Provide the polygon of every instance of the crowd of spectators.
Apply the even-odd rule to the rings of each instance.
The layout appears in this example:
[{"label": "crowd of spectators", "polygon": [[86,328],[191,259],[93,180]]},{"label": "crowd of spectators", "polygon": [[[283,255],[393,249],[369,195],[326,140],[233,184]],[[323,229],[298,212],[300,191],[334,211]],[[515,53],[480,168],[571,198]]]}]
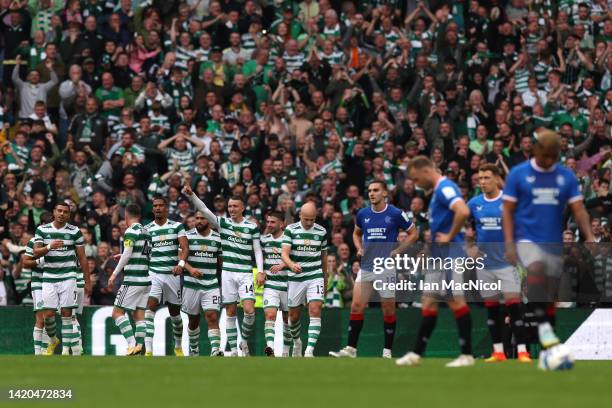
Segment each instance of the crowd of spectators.
[{"label": "crowd of spectators", "polygon": [[[368,204],[364,188],[370,180],[384,180],[392,203],[411,213],[422,240],[428,240],[427,192],[419,191],[405,173],[406,163],[416,155],[429,155],[443,174],[457,182],[466,199],[478,194],[477,169],[485,162],[497,164],[504,173],[530,157],[537,127],[557,129],[563,142],[560,163],[572,169],[579,178],[598,241],[610,241],[612,87],[612,8],[607,0],[429,0],[303,0],[0,0],[1,69],[0,102],[0,262],[4,285],[0,289],[0,303],[27,303],[27,277],[21,276],[18,252],[56,201],[68,200],[85,238],[87,254],[96,282],[91,304],[111,304],[115,293],[105,285],[125,227],[124,210],[129,203],[138,203],[149,220],[152,195],[163,194],[170,200],[170,218],[194,225],[191,203],[179,192],[185,182],[218,214],[224,214],[229,195],[244,196],[247,216],[261,223],[268,210],[280,209],[292,223],[304,201],[314,200],[320,210],[318,222],[328,229],[330,246],[329,306],[341,306],[348,301],[357,267],[352,239],[355,212]],[[604,255],[598,284],[604,290],[607,275],[612,283],[612,262]],[[580,240],[572,221],[568,218],[566,240]]]}]

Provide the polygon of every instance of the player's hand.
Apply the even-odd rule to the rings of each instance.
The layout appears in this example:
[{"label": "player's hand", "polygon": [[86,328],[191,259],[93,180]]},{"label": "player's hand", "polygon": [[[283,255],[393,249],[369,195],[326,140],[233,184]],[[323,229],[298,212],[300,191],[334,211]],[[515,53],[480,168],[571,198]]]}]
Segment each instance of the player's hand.
[{"label": "player's hand", "polygon": [[270,272],[274,274],[280,272],[285,266],[285,265],[281,263],[282,264],[278,264],[274,265],[270,268]]},{"label": "player's hand", "polygon": [[197,278],[201,278],[203,275],[204,274],[200,271],[196,269],[192,269],[189,273],[192,277]]},{"label": "player's hand", "polygon": [[264,285],[266,278],[266,277],[265,273],[261,272],[258,272],[256,276],[256,283],[258,287],[260,287]]},{"label": "player's hand", "polygon": [[505,253],[505,257],[508,262],[509,263],[514,266],[516,266],[518,262],[518,255],[516,247],[514,244],[507,244],[506,247]]},{"label": "player's hand", "polygon": [[436,243],[447,243],[451,241],[450,235],[449,234],[441,233],[437,233],[436,236]]},{"label": "player's hand", "polygon": [[107,287],[109,290],[112,290],[113,287],[116,279],[116,276],[112,275],[108,278],[108,282]]},{"label": "player's hand", "polygon": [[183,272],[183,268],[181,266],[177,265],[172,270],[173,275],[181,275]]},{"label": "player's hand", "polygon": [[64,244],[62,240],[53,240],[50,244],[51,249],[58,249],[64,246]]},{"label": "player's hand", "polygon": [[356,255],[357,259],[361,259],[363,256],[363,248],[359,248],[357,251]]},{"label": "player's hand", "polygon": [[193,192],[191,188],[188,184],[185,184],[182,190],[182,193],[187,196],[189,197],[190,196],[194,193]]},{"label": "player's hand", "polygon": [[291,270],[295,273],[300,273],[302,272],[302,268],[299,264],[295,263],[293,263],[292,267],[291,265]]}]

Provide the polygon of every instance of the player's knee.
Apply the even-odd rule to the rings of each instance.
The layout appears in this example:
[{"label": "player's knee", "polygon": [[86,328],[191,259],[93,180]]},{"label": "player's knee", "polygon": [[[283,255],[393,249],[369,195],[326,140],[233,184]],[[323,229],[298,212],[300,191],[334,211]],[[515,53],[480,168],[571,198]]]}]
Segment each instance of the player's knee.
[{"label": "player's knee", "polygon": [[168,304],[169,315],[174,316],[180,315],[180,306],[175,304]]},{"label": "player's knee", "polygon": [[115,319],[116,319],[124,315],[124,313],[122,309],[115,307],[114,307],[112,311],[112,318]]},{"label": "player's knee", "polygon": [[157,299],[153,297],[149,297],[149,298],[147,302],[147,309],[152,311],[155,312],[158,306],[158,301]]},{"label": "player's knee", "polygon": [[209,326],[214,325],[218,325],[218,312],[214,311],[207,311],[205,314],[205,318]]},{"label": "player's knee", "polygon": [[322,307],[321,302],[311,302],[309,305],[308,310],[309,308],[309,315],[312,317],[320,317],[321,313],[321,309]]},{"label": "player's knee", "polygon": [[294,322],[299,321],[301,316],[300,310],[298,309],[290,309],[288,315],[288,317],[289,321]]},{"label": "player's knee", "polygon": [[383,314],[383,316],[388,316],[395,315],[396,313],[395,302],[388,302],[384,301],[386,302],[382,302],[381,306]]},{"label": "player's knee", "polygon": [[353,301],[351,304],[351,313],[363,313],[364,309],[365,311],[366,304],[362,302],[353,300]]},{"label": "player's knee", "polygon": [[265,310],[265,319],[269,321],[272,320],[276,320],[276,314],[277,316],[276,310],[272,308],[269,308]]},{"label": "player's knee", "polygon": [[188,327],[190,330],[194,330],[199,327],[199,317],[198,315],[194,316],[193,315],[189,315],[189,318]]},{"label": "player's knee", "polygon": [[229,317],[233,317],[236,316],[236,305],[234,304],[229,304],[225,306],[226,311],[226,315]]},{"label": "player's knee", "polygon": [[255,312],[254,307],[254,302],[252,301],[244,301],[243,304],[243,306],[245,314],[252,314]]}]

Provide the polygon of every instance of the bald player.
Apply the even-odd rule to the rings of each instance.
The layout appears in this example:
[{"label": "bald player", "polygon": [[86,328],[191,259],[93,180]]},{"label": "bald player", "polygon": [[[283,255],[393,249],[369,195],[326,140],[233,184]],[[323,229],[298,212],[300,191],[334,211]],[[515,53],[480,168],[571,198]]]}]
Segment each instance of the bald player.
[{"label": "bald player", "polygon": [[538,133],[533,158],[513,168],[507,178],[503,196],[503,228],[506,251],[506,258],[513,266],[520,262],[527,270],[527,297],[532,304],[538,324],[539,340],[545,350],[561,344],[553,329],[555,310],[555,295],[562,269],[562,238],[564,226],[564,213],[568,206],[587,242],[594,242],[588,215],[585,209],[577,178],[572,171],[558,164],[560,149],[560,138],[556,132],[543,128]]},{"label": "bald player", "polygon": [[308,341],[304,357],[314,357],[314,351],[321,329],[321,308],[325,298],[326,278],[327,232],[323,227],[315,223],[317,209],[313,202],[308,202],[301,207],[300,214],[300,221],[292,224],[285,228],[282,246],[282,261],[289,268],[288,275],[288,291],[289,327],[291,335],[294,340],[293,357],[301,357],[301,344],[299,343],[301,327],[300,319],[303,305],[307,303],[310,320],[308,330]]}]

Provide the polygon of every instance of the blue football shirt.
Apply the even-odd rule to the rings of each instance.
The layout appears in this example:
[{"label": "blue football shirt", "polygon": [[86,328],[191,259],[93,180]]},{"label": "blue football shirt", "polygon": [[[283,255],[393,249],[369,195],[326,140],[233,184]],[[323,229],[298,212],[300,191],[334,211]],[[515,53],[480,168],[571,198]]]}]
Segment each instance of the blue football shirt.
[{"label": "blue football shirt", "polygon": [[537,167],[534,158],[513,168],[507,178],[503,196],[503,200],[515,202],[516,206],[514,217],[514,238],[516,242],[557,243],[562,242],[564,212],[567,205],[583,199],[576,176],[567,168],[557,164],[547,170]]},{"label": "blue football shirt", "polygon": [[470,210],[472,218],[474,222],[476,233],[476,241],[481,252],[486,255],[484,258],[484,264],[486,268],[497,269],[510,265],[505,261],[504,240],[502,225],[502,197],[503,191],[497,197],[489,200],[483,193],[471,199],[467,204]]},{"label": "blue football shirt", "polygon": [[368,271],[372,270],[373,259],[377,257],[388,257],[390,252],[395,246],[398,236],[400,230],[407,230],[414,227],[412,222],[406,213],[393,205],[387,205],[384,210],[377,212],[370,207],[363,208],[357,213],[356,220],[356,226],[362,230],[363,234],[364,252],[361,263],[361,268]]}]

